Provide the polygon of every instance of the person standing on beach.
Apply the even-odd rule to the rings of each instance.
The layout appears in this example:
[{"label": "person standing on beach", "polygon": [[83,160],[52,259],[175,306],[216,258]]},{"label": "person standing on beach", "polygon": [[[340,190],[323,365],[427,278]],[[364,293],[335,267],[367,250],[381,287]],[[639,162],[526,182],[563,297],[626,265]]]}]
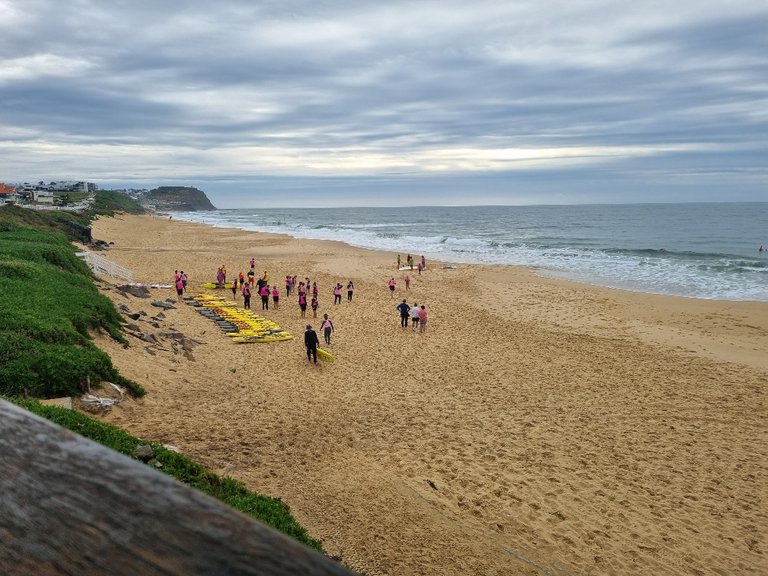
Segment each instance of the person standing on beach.
[{"label": "person standing on beach", "polygon": [[255,267],[255,259],[252,257],[251,256],[250,263],[250,268],[252,271]]},{"label": "person standing on beach", "polygon": [[396,309],[400,312],[401,322],[401,328],[408,328],[408,321],[409,317],[410,307],[407,303],[407,299],[403,299],[401,303],[396,306]]},{"label": "person standing on beach", "polygon": [[401,256],[399,253],[397,256],[397,270],[399,270],[401,266]]},{"label": "person standing on beach", "polygon": [[233,300],[236,300],[236,296],[238,288],[238,283],[236,280],[232,282],[231,288],[233,295]]},{"label": "person standing on beach", "polygon": [[354,287],[352,280],[350,280],[347,285],[347,291],[348,301],[351,302],[353,297]]},{"label": "person standing on beach", "polygon": [[261,288],[260,293],[262,305],[262,310],[268,310],[269,308],[270,287],[268,284],[264,284]]},{"label": "person standing on beach", "polygon": [[412,324],[414,333],[418,330],[419,326],[419,315],[420,309],[417,303],[415,301],[410,310]]},{"label": "person standing on beach", "polygon": [[247,273],[247,280],[250,286],[252,287],[254,286],[255,278],[254,270],[250,269]]},{"label": "person standing on beach", "polygon": [[394,297],[394,294],[396,286],[396,282],[393,276],[389,281],[388,284],[391,295],[391,297]]},{"label": "person standing on beach", "polygon": [[418,313],[419,321],[419,333],[422,333],[426,332],[427,326],[427,313],[425,305],[421,305],[420,309]]},{"label": "person standing on beach", "polygon": [[425,256],[423,255],[421,255],[420,264],[421,262],[421,268],[423,271],[426,267],[426,263]]},{"label": "person standing on beach", "polygon": [[342,294],[342,285],[339,283],[337,283],[334,289],[334,304],[341,304]]},{"label": "person standing on beach", "polygon": [[326,345],[331,345],[331,335],[334,331],[334,327],[332,322],[327,313],[323,315],[323,321],[321,325],[323,330],[324,338]]},{"label": "person standing on beach", "polygon": [[[251,291],[249,286],[246,282],[241,288],[244,300],[244,309],[250,309],[250,305]],[[236,284],[237,280],[235,280],[232,282]]]},{"label": "person standing on beach", "polygon": [[406,274],[405,278],[404,279],[406,290],[409,290],[410,286],[411,279],[409,275]]},{"label": "person standing on beach", "polygon": [[305,318],[306,314],[307,304],[306,293],[300,290],[299,291],[298,300],[301,312],[300,318]]},{"label": "person standing on beach", "polygon": [[318,300],[317,295],[313,295],[312,298],[311,302],[311,306],[313,313],[313,318],[317,318],[317,316]]},{"label": "person standing on beach", "polygon": [[279,290],[276,285],[274,285],[272,291],[273,305],[275,310],[279,309],[279,304],[280,294]]},{"label": "person standing on beach", "polygon": [[184,290],[186,293],[186,290],[188,282],[188,275],[182,270],[180,273],[180,279],[181,279]]},{"label": "person standing on beach", "polygon": [[313,329],[311,325],[307,325],[304,337],[304,341],[308,360],[312,361],[317,365],[317,348],[319,344],[319,340],[317,334]]}]

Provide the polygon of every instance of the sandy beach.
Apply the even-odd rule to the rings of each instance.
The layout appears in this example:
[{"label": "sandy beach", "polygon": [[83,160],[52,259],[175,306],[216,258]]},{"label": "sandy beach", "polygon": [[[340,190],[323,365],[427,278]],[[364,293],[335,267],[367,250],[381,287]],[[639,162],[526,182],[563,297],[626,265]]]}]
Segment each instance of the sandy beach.
[{"label": "sandy beach", "polygon": [[[147,388],[145,399],[124,402],[102,418],[139,436],[169,444],[214,470],[242,481],[251,489],[284,499],[304,527],[347,565],[369,575],[576,574],[766,574],[768,428],[766,424],[768,380],[768,303],[708,301],[640,294],[544,278],[522,267],[457,265],[451,270],[436,262],[414,278],[407,292],[393,254],[354,248],[344,244],[217,228],[159,217],[121,215],[94,223],[94,238],[114,243],[101,255],[133,271],[136,282],[170,283],[177,268],[190,274],[189,294],[201,293],[223,263],[231,275],[247,271],[250,258],[281,287],[281,308],[263,313],[295,335],[294,341],[236,345],[187,304],[165,312],[162,330],[175,329],[200,342],[189,354],[130,338],[128,349],[102,336],[96,342],[111,355],[120,372]],[[321,315],[328,312],[336,329],[330,349],[338,361],[311,365],[304,354],[303,331],[308,321],[319,330],[320,319],[301,319],[295,297],[286,300],[282,281],[287,273],[319,281]],[[396,305],[404,298],[426,305],[430,319],[425,335],[401,328]],[[121,282],[106,277],[100,287],[115,303],[153,315],[149,300],[123,296],[111,286]],[[354,301],[333,305],[333,285],[355,283]],[[172,289],[153,289],[152,299],[176,298]],[[393,298],[386,284],[393,275],[399,281]],[[157,331],[145,319],[138,321],[145,332]]]}]

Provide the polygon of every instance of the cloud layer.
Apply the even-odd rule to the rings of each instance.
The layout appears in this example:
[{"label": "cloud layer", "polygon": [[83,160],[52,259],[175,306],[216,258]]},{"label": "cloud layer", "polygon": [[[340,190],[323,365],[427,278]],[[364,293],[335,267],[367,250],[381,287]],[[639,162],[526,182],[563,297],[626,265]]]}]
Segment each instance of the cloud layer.
[{"label": "cloud layer", "polygon": [[364,2],[244,1],[194,2],[0,0],[0,126],[0,179],[7,181],[74,178],[96,181],[103,186],[152,186],[166,183],[193,184],[205,189],[219,206],[285,205],[284,191],[294,192],[291,202],[374,205],[423,199],[423,203],[485,203],[704,200],[768,200],[768,5],[744,0],[627,3],[622,0],[579,2],[422,1]]}]

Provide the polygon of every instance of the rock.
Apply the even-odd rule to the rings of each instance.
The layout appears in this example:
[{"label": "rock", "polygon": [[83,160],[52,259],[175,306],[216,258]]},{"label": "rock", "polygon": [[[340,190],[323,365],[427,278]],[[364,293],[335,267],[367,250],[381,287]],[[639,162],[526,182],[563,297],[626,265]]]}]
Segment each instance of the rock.
[{"label": "rock", "polygon": [[155,457],[153,449],[149,445],[143,444],[145,445],[137,445],[134,450],[133,453],[134,458],[147,462]]},{"label": "rock", "polygon": [[127,312],[126,313],[130,312],[130,309],[124,304],[119,304],[118,308],[123,312]]},{"label": "rock", "polygon": [[136,324],[134,323],[130,323],[126,325],[126,329],[136,332],[141,332],[141,328]]},{"label": "rock", "polygon": [[154,301],[150,304],[153,306],[165,309],[174,309],[176,308],[172,303],[159,301]]},{"label": "rock", "polygon": [[134,320],[138,320],[141,316],[140,314],[136,313],[128,313],[130,314],[126,314],[126,316]]},{"label": "rock", "polygon": [[124,294],[129,294],[136,297],[143,298],[150,298],[150,292],[147,287],[143,286],[130,285],[126,284],[126,285],[117,286],[117,290]]}]

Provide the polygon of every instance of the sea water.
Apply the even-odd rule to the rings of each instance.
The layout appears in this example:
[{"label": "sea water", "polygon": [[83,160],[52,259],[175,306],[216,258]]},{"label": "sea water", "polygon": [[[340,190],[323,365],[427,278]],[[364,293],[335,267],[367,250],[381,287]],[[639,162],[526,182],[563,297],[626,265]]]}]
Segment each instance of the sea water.
[{"label": "sea water", "polygon": [[389,251],[403,255],[425,256],[433,267],[447,262],[522,265],[537,269],[542,274],[627,290],[707,299],[768,301],[768,252],[758,252],[760,244],[768,250],[768,202],[762,203],[709,203],[605,205],[433,207],[391,208],[234,209],[174,214],[179,219],[247,230],[287,234],[298,238],[336,240],[360,247]]}]

